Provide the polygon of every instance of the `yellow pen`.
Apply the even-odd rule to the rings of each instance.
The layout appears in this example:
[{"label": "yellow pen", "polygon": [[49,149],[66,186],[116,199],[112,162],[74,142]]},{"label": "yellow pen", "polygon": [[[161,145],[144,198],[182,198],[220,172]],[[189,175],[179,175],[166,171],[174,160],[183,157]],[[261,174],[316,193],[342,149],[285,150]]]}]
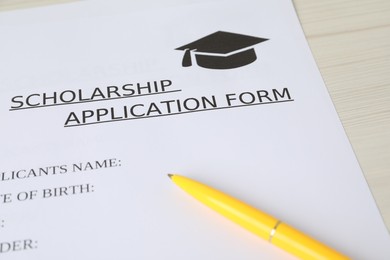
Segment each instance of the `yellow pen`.
[{"label": "yellow pen", "polygon": [[196,181],[186,177],[174,174],[168,174],[172,181],[188,193],[200,201],[229,219],[262,238],[296,256],[302,259],[327,259],[332,260],[345,259],[349,258],[297,230],[266,213],[261,211],[222,192]]}]

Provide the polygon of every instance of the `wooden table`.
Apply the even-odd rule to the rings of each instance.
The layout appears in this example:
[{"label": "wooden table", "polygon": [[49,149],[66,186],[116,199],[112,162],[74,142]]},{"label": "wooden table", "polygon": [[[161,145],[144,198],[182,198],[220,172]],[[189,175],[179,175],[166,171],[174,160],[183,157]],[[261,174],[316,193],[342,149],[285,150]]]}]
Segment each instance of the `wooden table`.
[{"label": "wooden table", "polygon": [[312,51],[346,132],[352,145],[371,190],[387,226],[390,230],[390,0],[330,0],[324,1],[294,0],[295,6]]},{"label": "wooden table", "polygon": [[[325,1],[295,0],[294,3],[310,46],[351,143],[354,149],[368,183],[387,226],[390,230],[390,0],[329,0]],[[0,11],[68,2],[71,0],[0,0]]]}]

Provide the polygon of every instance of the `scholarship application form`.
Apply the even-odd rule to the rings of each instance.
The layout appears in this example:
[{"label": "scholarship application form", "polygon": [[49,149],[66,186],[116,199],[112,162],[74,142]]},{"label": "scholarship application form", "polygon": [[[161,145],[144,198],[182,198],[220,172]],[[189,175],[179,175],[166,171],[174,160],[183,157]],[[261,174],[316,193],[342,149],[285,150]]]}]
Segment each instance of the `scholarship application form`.
[{"label": "scholarship application form", "polygon": [[0,259],[40,259],[295,259],[290,255],[223,218],[197,202],[172,185],[166,173],[177,173],[206,183],[263,210],[354,259],[390,259],[390,238],[309,49],[291,1],[171,1],[97,1],[79,2],[0,13]]}]

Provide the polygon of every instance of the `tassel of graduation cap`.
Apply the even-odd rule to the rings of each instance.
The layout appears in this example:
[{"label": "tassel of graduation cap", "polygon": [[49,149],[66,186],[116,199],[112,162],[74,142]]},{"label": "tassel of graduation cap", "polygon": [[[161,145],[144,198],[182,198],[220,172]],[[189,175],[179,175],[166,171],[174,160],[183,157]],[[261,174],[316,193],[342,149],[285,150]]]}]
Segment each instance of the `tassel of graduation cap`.
[{"label": "tassel of graduation cap", "polygon": [[191,54],[191,50],[190,49],[186,49],[183,57],[182,64],[183,67],[188,67],[192,66]]}]

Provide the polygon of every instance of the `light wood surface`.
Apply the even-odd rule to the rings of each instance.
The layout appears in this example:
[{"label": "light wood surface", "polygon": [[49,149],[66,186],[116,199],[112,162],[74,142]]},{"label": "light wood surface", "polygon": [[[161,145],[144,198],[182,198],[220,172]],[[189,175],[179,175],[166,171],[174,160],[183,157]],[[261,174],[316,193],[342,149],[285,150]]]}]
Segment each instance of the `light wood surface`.
[{"label": "light wood surface", "polygon": [[390,230],[390,0],[329,0],[325,1],[295,0],[295,6],[310,46],[343,125],[355,152],[370,188],[388,228]]},{"label": "light wood surface", "polygon": [[[387,226],[390,230],[390,0],[328,0],[324,1],[302,0],[294,0],[295,7],[310,46],[351,143],[354,149],[368,183]],[[0,11],[4,11],[22,8],[36,7],[44,5],[71,2],[70,0],[0,0]]]}]

